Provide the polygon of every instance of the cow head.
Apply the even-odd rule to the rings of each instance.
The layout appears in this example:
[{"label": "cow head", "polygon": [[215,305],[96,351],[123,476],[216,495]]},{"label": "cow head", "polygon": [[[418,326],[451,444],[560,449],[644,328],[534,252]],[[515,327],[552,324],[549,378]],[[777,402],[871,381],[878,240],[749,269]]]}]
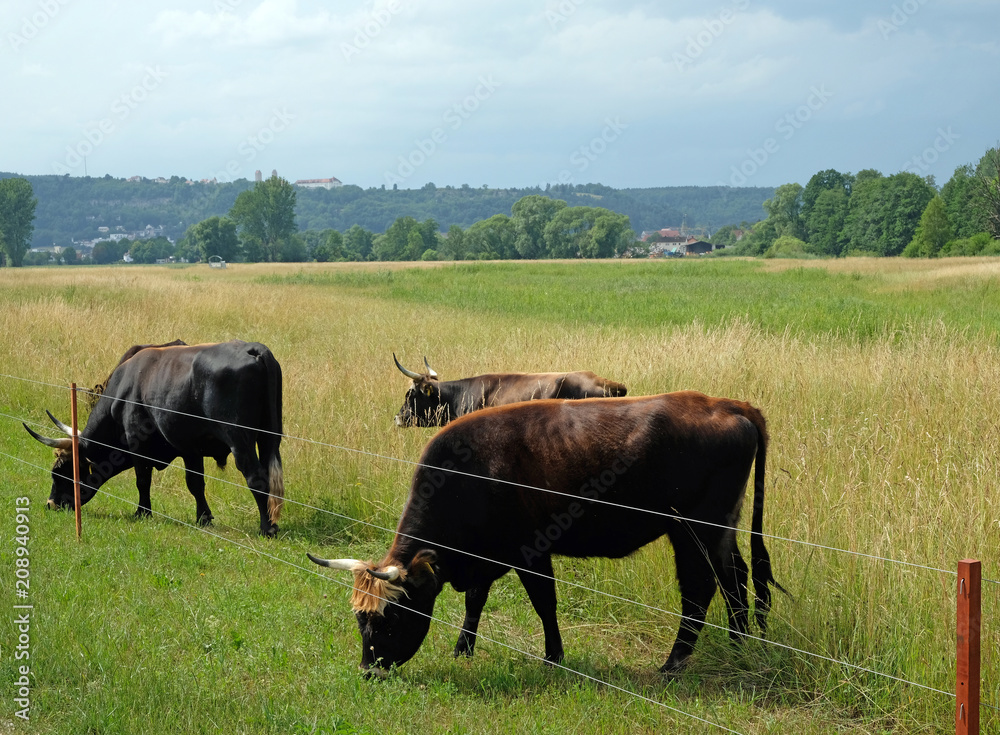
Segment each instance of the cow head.
[{"label": "cow head", "polygon": [[[47,411],[48,416],[57,427],[70,436],[65,438],[55,439],[39,435],[26,425],[22,424],[28,433],[39,442],[54,449],[56,458],[52,471],[52,485],[47,507],[54,508],[74,508],[74,489],[72,455],[72,443],[73,429],[60,421]],[[87,441],[78,435],[78,445],[80,461],[81,505],[85,504],[94,497],[99,486],[103,483],[103,479],[97,476],[87,456]]]},{"label": "cow head", "polygon": [[404,398],[404,402],[395,418],[396,426],[407,427],[415,426],[422,427],[443,426],[450,418],[450,412],[447,402],[442,400],[441,385],[437,374],[424,359],[427,373],[418,373],[404,368],[393,353],[394,363],[402,373],[413,381]]},{"label": "cow head", "polygon": [[362,655],[360,669],[367,676],[385,677],[393,666],[399,666],[412,658],[422,643],[428,631],[435,601],[442,588],[437,567],[437,554],[430,550],[420,550],[408,565],[396,565],[389,559],[376,566],[365,562],[349,559],[327,560],[306,554],[314,563],[332,568],[352,571],[354,575],[354,588],[351,603],[356,616],[362,640]]}]

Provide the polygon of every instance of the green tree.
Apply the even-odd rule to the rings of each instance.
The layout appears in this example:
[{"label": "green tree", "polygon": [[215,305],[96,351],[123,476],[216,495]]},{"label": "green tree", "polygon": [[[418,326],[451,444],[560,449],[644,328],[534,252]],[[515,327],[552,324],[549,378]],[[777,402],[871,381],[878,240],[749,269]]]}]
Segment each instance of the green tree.
[{"label": "green tree", "polygon": [[779,235],[789,235],[796,238],[804,236],[801,213],[803,200],[803,187],[795,182],[778,186],[772,198],[764,201],[763,206]]},{"label": "green tree", "polygon": [[516,235],[515,247],[522,258],[528,259],[546,257],[545,229],[558,212],[567,207],[567,202],[540,195],[528,195],[520,199],[512,205],[512,219],[515,225]]},{"label": "green tree", "polygon": [[139,239],[132,242],[129,252],[134,262],[147,264],[154,263],[159,259],[163,259],[168,258],[174,254],[175,247],[166,237],[154,237],[156,238]]},{"label": "green tree", "polygon": [[454,260],[463,260],[466,254],[465,231],[458,225],[453,224],[449,228],[441,246],[441,251],[444,256]]},{"label": "green tree", "polygon": [[940,194],[945,203],[949,220],[955,232],[955,236],[960,239],[968,238],[977,233],[986,231],[986,227],[982,217],[982,212],[976,205],[975,198],[976,184],[974,167],[967,164],[956,168],[951,178],[942,187]]},{"label": "green tree", "polygon": [[802,257],[807,255],[808,249],[806,243],[799,239],[789,235],[781,235],[775,239],[772,244],[763,255],[764,258],[787,258]]},{"label": "green tree", "polygon": [[717,248],[722,248],[735,246],[738,241],[736,238],[736,232],[739,228],[735,225],[730,224],[719,228],[708,240]]},{"label": "green tree", "polygon": [[823,189],[818,195],[809,211],[805,226],[808,241],[811,251],[821,255],[832,256],[840,255],[842,250],[841,234],[848,210],[848,196],[844,188]]},{"label": "green tree", "polygon": [[59,260],[62,264],[69,265],[77,265],[79,262],[79,256],[76,250],[71,246],[67,246],[61,251]]},{"label": "green tree", "polygon": [[0,242],[8,264],[13,267],[21,267],[25,253],[29,250],[34,228],[35,211],[39,200],[35,197],[31,184],[23,177],[0,179]]},{"label": "green tree", "polygon": [[107,264],[121,261],[123,256],[128,250],[131,244],[130,241],[122,239],[117,241],[103,241],[95,244],[92,254],[92,259],[95,264]]},{"label": "green tree", "polygon": [[581,245],[581,256],[588,258],[603,258],[620,257],[635,243],[636,237],[627,216],[604,209],[595,219],[589,233],[589,241]]},{"label": "green tree", "polygon": [[350,227],[344,235],[344,242],[345,254],[350,260],[359,261],[367,261],[372,259],[373,255],[373,245],[376,234],[356,224]]},{"label": "green tree", "polygon": [[[417,243],[410,240],[410,233],[417,228],[418,223],[412,216],[406,215],[396,219],[384,233],[376,237],[372,245],[372,258],[381,261],[397,261],[417,258],[422,253],[422,249],[412,257],[408,257],[411,244],[414,248],[421,247]],[[419,229],[416,236],[419,237]]]},{"label": "green tree", "polygon": [[938,257],[946,243],[952,238],[952,229],[948,216],[944,200],[940,195],[936,195],[928,204],[922,214],[913,238],[902,252],[903,257]]},{"label": "green tree", "polygon": [[339,231],[331,229],[324,240],[315,247],[313,251],[313,257],[318,262],[331,262],[345,259],[344,243],[344,239]]},{"label": "green tree", "polygon": [[987,231],[995,238],[1000,238],[1000,146],[989,150],[985,153],[978,163],[975,170],[974,205],[979,212],[981,220]]},{"label": "green tree", "polygon": [[933,188],[922,178],[910,172],[901,172],[885,178],[877,173],[859,172],[853,188],[843,230],[846,255],[853,252],[868,253],[883,256],[895,256],[900,254],[913,238],[922,213],[935,194]]},{"label": "green tree", "polygon": [[236,224],[232,219],[225,217],[213,216],[189,228],[188,237],[191,247],[198,253],[201,260],[206,262],[213,256],[217,256],[226,262],[235,260],[239,252],[239,241]]},{"label": "green tree", "polygon": [[513,219],[503,214],[497,214],[485,220],[472,224],[464,234],[464,246],[469,259],[512,259],[520,257],[516,245],[517,232]]},{"label": "green tree", "polygon": [[819,198],[824,191],[842,191],[847,199],[850,195],[854,177],[848,173],[842,173],[833,169],[830,169],[813,174],[802,193],[801,217],[808,236],[808,221]]},{"label": "green tree", "polygon": [[229,218],[235,223],[244,248],[244,254],[247,260],[277,261],[281,256],[282,249],[291,236],[297,231],[295,220],[296,193],[289,181],[274,175],[265,180],[256,183],[254,188],[240,193],[229,211]]}]

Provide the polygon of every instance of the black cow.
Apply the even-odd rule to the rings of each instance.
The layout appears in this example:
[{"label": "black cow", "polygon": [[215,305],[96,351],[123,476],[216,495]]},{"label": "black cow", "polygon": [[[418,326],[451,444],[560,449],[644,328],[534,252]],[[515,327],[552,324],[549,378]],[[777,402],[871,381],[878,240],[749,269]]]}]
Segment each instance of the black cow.
[{"label": "black cow", "polygon": [[440,381],[437,373],[424,361],[428,372],[419,373],[404,368],[393,354],[396,367],[413,381],[405,396],[403,405],[394,420],[397,426],[443,426],[455,418],[480,409],[530,400],[553,398],[577,399],[608,396],[621,397],[627,395],[627,388],[622,384],[606,379],[588,371],[561,373],[496,373],[449,381]]},{"label": "black cow", "polygon": [[[150,492],[152,469],[162,470],[177,456],[184,460],[187,487],[196,500],[197,522],[207,525],[213,517],[205,498],[204,457],[212,457],[222,467],[231,452],[259,507],[261,534],[275,536],[284,496],[282,467],[279,449],[282,431],[282,383],[280,366],[266,345],[236,341],[216,344],[143,347],[121,362],[108,379],[83,431],[79,433],[82,505],[89,501],[105,481],[134,466],[139,494],[137,517],[151,515]],[[52,490],[47,504],[51,507],[74,507],[70,438],[52,439],[38,435],[25,425],[25,429],[37,440],[56,449],[57,458],[52,471]],[[72,436],[72,429],[48,414],[56,426]]]},{"label": "black cow", "polygon": [[765,631],[771,584],[777,588],[762,534],[767,433],[762,412],[747,403],[688,391],[647,397],[534,401],[475,412],[451,423],[434,437],[423,452],[393,544],[381,563],[311,558],[317,564],[354,571],[353,603],[362,637],[362,669],[377,676],[413,657],[427,633],[436,598],[446,583],[466,593],[466,618],[454,653],[472,655],[479,619],[492,582],[514,567],[544,627],[546,661],[560,662],[564,652],[556,618],[556,597],[551,555],[623,558],[666,533],[673,545],[682,600],[682,623],[663,672],[679,672],[690,655],[718,585],[727,604],[731,637],[739,640],[748,627],[748,569],[737,546],[735,530],[752,464],[756,466],[750,544],[758,626]]}]

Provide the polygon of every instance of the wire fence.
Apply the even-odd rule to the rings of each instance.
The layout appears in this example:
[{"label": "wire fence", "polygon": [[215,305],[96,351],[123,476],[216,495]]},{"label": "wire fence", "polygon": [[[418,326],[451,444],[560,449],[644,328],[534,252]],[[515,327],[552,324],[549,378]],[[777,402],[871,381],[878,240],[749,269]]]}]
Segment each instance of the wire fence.
[{"label": "wire fence", "polygon": [[[424,464],[371,451],[324,442],[309,438],[268,431],[111,396],[105,398],[143,406],[149,409],[279,436],[284,440],[301,442],[327,449],[352,453],[373,459],[436,470],[578,500],[579,496],[501,479],[481,476],[459,470]],[[680,613],[533,570],[407,534],[402,534],[410,539],[537,576],[620,602],[676,618],[683,618]],[[852,671],[882,678],[954,699],[954,693],[818,653],[748,634],[743,638],[843,667]],[[797,539],[762,533],[763,538],[895,565],[905,568],[957,576],[957,571]],[[353,588],[352,584],[211,531],[207,528],[182,521],[152,509],[154,514],[295,569],[330,580],[343,587]],[[553,664],[558,668],[726,732],[739,732],[667,704],[560,664]],[[595,498],[590,502],[687,523],[700,524],[742,533],[751,533],[745,529]],[[285,502],[391,534],[398,533],[395,529],[286,497]],[[478,633],[477,637],[530,658],[542,660],[540,656]],[[67,386],[0,373],[0,377],[67,391]],[[187,469],[172,463],[173,468],[236,487],[246,487],[240,483]],[[159,460],[88,438],[88,443],[111,448],[145,461]],[[393,604],[451,628],[462,630],[461,626],[411,609],[394,600]],[[41,427],[46,424],[0,411],[0,417]],[[1,451],[0,455],[47,473],[49,469]],[[128,501],[100,488],[87,488],[124,503]],[[714,624],[706,620],[705,627],[728,631],[728,627]],[[77,392],[97,396],[94,391],[77,388]],[[982,706],[995,711],[1000,708],[984,702]],[[997,585],[1000,581],[983,578],[983,582]]]}]

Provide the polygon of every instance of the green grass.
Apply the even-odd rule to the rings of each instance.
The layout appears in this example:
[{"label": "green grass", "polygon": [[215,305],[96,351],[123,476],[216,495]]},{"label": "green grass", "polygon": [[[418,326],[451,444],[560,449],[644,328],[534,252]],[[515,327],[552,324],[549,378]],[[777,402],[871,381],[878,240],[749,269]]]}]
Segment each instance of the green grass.
[{"label": "green grass", "polygon": [[950,329],[995,335],[1000,331],[1000,292],[992,278],[957,289],[950,283],[912,288],[901,294],[885,273],[834,273],[819,267],[795,267],[777,271],[770,264],[755,262],[666,260],[655,262],[521,264],[517,263],[457,264],[437,268],[318,272],[311,270],[259,276],[261,284],[286,286],[309,285],[348,289],[376,298],[402,301],[431,308],[455,309],[520,318],[540,319],[568,325],[598,325],[634,329],[677,327],[697,323],[716,328],[741,317],[768,334],[790,333],[801,338],[832,334],[848,340],[869,341],[938,320]]},{"label": "green grass", "polygon": [[[412,464],[433,432],[392,427],[407,382],[392,365],[391,352],[415,366],[424,354],[445,378],[497,370],[589,369],[628,384],[632,395],[687,388],[749,400],[765,410],[772,435],[764,531],[784,537],[952,570],[960,557],[983,558],[985,578],[997,579],[1000,512],[996,499],[1000,364],[996,271],[989,259],[946,263],[857,260],[800,264],[729,261],[505,264],[407,268],[376,265],[234,266],[226,270],[141,268],[0,270],[0,373],[30,380],[0,378],[0,574],[7,610],[0,618],[0,680],[13,681],[14,498],[31,497],[32,723],[14,722],[12,696],[0,707],[0,732],[65,733],[716,732],[675,709],[744,733],[949,732],[953,698],[756,641],[733,649],[724,630],[706,629],[685,676],[670,682],[657,674],[676,632],[678,600],[669,545],[658,541],[626,560],[556,560],[557,577],[663,609],[652,611],[565,584],[557,590],[568,666],[607,684],[538,663],[542,627],[513,574],[495,584],[480,631],[487,636],[470,662],[450,657],[464,601],[450,588],[440,596],[430,634],[417,656],[387,682],[366,682],[356,674],[359,646],[345,579],[309,564],[304,553],[379,559],[403,508]],[[284,368],[285,432],[322,443],[286,439],[282,445],[288,500],[278,540],[258,539],[255,507],[235,468],[212,470],[207,495],[217,521],[208,531],[193,527],[194,506],[177,468],[154,475],[154,519],[132,521],[136,495],[132,477],[122,475],[83,510],[84,542],[74,539],[72,514],[43,511],[52,455],[21,430],[21,419],[46,432],[45,408],[68,421],[67,383],[100,382],[128,345],[179,338],[193,343],[239,337],[268,343]],[[778,578],[795,598],[775,597],[770,640],[946,691],[954,689],[955,577],[775,539],[768,542]],[[1000,706],[1000,651],[992,629],[999,586],[984,587],[983,700]],[[995,710],[983,709],[984,733],[998,728]],[[708,621],[725,626],[718,599]]]}]

